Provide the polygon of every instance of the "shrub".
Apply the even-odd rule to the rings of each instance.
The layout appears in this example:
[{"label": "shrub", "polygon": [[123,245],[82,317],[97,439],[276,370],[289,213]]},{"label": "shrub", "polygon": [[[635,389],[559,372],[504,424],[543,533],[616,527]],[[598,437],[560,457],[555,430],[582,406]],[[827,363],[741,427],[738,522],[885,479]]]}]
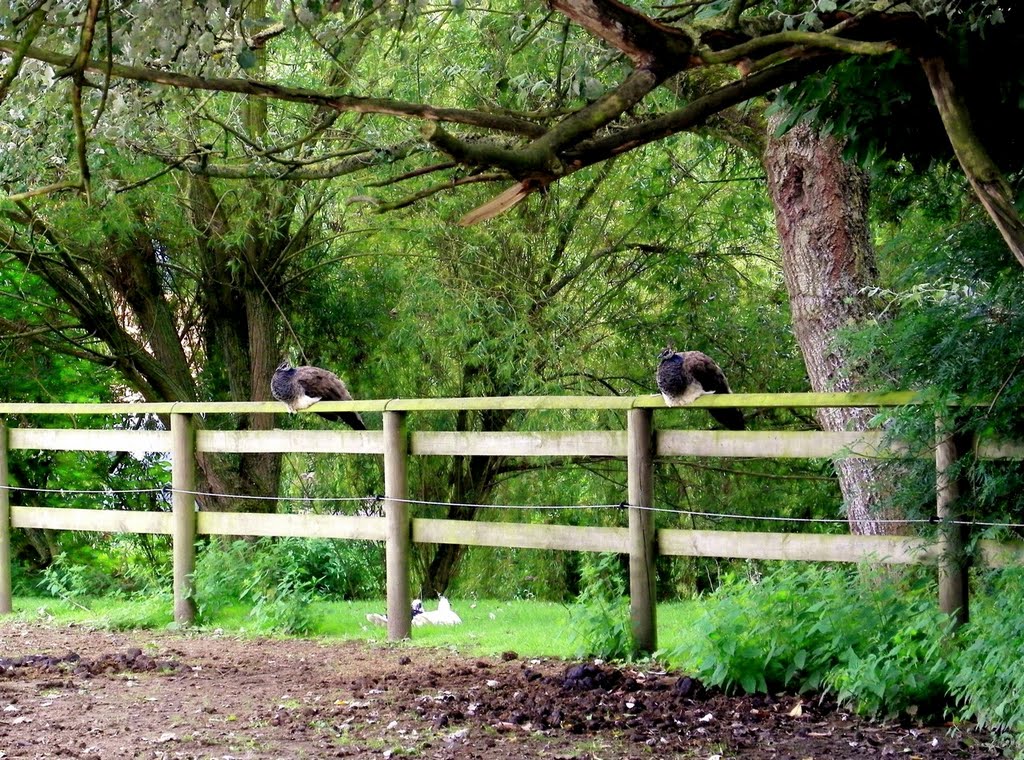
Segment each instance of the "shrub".
[{"label": "shrub", "polygon": [[276,555],[283,565],[291,567],[296,575],[296,583],[309,586],[313,592],[328,599],[339,600],[378,598],[385,593],[385,563],[382,545],[366,541],[356,541],[321,539],[284,538],[275,542]]},{"label": "shrub", "polygon": [[851,647],[860,631],[860,621],[843,615],[832,600],[845,600],[848,592],[847,578],[839,571],[783,566],[753,583],[730,574],[724,577],[722,586],[707,599],[707,605],[684,644],[666,655],[672,662],[680,662],[707,684],[730,691],[763,692],[786,687],[805,691],[821,687],[826,674],[842,653]]},{"label": "shrub", "polygon": [[903,615],[896,613],[898,607],[895,603],[886,608],[886,616],[872,629],[865,631],[864,639],[846,653],[826,678],[827,685],[835,689],[840,702],[850,704],[861,714],[890,716],[906,711],[930,718],[941,717],[946,704],[947,687],[945,677],[950,664],[947,653],[952,620],[940,610],[935,599],[915,598],[907,601]]},{"label": "shrub", "polygon": [[114,579],[105,567],[95,564],[80,564],[66,554],[60,554],[43,572],[39,584],[42,590],[51,596],[69,601],[75,601],[91,596],[100,596],[115,593],[118,589]]},{"label": "shrub", "polygon": [[867,713],[897,712],[941,700],[944,690],[941,675],[945,665],[941,647],[946,619],[937,611],[934,589],[909,573],[897,579],[883,572],[866,569],[784,565],[754,583],[730,577],[708,600],[704,614],[696,620],[683,645],[665,654],[667,660],[689,671],[709,685],[730,691],[765,692],[788,687],[803,691],[825,688],[836,690],[840,699]]}]

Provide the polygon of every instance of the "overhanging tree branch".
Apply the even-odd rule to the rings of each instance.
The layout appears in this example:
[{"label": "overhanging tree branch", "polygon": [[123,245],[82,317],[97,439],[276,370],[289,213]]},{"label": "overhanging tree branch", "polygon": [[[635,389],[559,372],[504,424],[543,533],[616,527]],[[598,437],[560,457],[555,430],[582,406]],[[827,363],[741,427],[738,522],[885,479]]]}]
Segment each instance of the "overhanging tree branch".
[{"label": "overhanging tree branch", "polygon": [[565,161],[575,170],[632,150],[647,144],[697,127],[716,113],[760,95],[764,95],[781,86],[797,81],[803,77],[832,65],[838,59],[832,53],[809,53],[803,57],[791,60],[768,69],[735,81],[696,99],[680,109],[598,138],[581,142],[573,148],[565,152]]},{"label": "overhanging tree branch", "polygon": [[[84,66],[85,70],[108,74],[115,78],[153,83],[183,89],[232,93],[306,104],[345,112],[385,115],[433,121],[459,123],[495,131],[538,137],[544,133],[544,127],[527,119],[472,110],[436,107],[426,104],[411,103],[384,98],[333,95],[309,89],[292,87],[254,80],[231,78],[209,78],[171,72],[148,67],[95,61],[90,59]],[[59,66],[71,66],[74,60],[73,56],[29,46],[23,56]],[[18,44],[0,37],[0,51],[12,53],[18,48]]]},{"label": "overhanging tree branch", "polygon": [[235,166],[212,164],[203,159],[172,157],[149,153],[157,160],[174,168],[180,168],[194,175],[225,179],[267,179],[300,182],[336,178],[367,168],[387,165],[403,159],[424,148],[418,141],[409,141],[384,148],[368,149],[340,160],[328,162],[325,166],[314,167],[298,165],[278,164],[267,166],[248,163]]},{"label": "overhanging tree branch", "polygon": [[682,69],[694,48],[694,41],[684,31],[657,21],[615,0],[549,0],[549,6],[567,17],[579,26],[623,53],[639,68],[654,69],[668,64]]},{"label": "overhanging tree branch", "polygon": [[700,57],[706,64],[715,64],[728,63],[752,56],[766,50],[772,50],[779,47],[828,50],[849,55],[884,55],[897,51],[898,47],[893,41],[875,42],[849,39],[837,36],[834,31],[824,32],[812,32],[793,30],[758,37],[741,44],[719,51],[708,51],[700,53]]}]

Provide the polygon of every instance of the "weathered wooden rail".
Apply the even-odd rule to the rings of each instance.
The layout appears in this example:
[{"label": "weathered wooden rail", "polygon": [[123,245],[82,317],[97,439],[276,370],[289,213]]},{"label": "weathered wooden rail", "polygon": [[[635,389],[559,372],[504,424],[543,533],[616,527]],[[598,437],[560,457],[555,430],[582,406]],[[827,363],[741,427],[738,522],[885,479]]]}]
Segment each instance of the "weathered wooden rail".
[{"label": "weathered wooden rail", "polygon": [[[962,556],[963,529],[952,522],[955,485],[945,474],[958,455],[951,439],[936,442],[938,538],[656,529],[653,521],[654,461],[667,456],[797,458],[906,456],[900,446],[886,446],[879,432],[829,432],[653,430],[653,411],[665,406],[660,397],[555,397],[400,399],[321,403],[318,409],[383,412],[382,431],[317,430],[220,431],[195,428],[193,414],[281,413],[280,403],[240,402],[126,404],[0,404],[0,416],[119,415],[160,414],[170,421],[169,431],[0,427],[0,614],[12,610],[10,529],[21,528],[166,534],[172,537],[174,565],[174,613],[178,622],[190,622],[194,615],[192,579],[197,535],[258,535],[380,540],[386,542],[388,637],[395,639],[410,635],[409,549],[412,542],[625,553],[630,556],[630,596],[634,639],[639,650],[651,652],[656,648],[655,560],[656,555],[937,565],[939,573],[941,608],[952,614],[967,615],[967,591]],[[629,527],[590,527],[410,518],[406,467],[410,456],[449,456],[485,454],[536,457],[589,456],[627,459]],[[296,514],[263,514],[196,511],[195,456],[197,452],[299,452],[383,455],[385,517]],[[19,449],[148,452],[169,452],[172,463],[172,511],[168,513],[28,507],[10,503],[7,451]],[[445,432],[409,429],[408,415],[421,411],[477,409],[570,410],[625,410],[625,431]],[[855,394],[742,394],[702,397],[691,407],[876,407],[915,404],[913,393]],[[980,541],[978,561],[993,567],[1024,564],[1024,543]],[[991,458],[1023,458],[1024,443],[993,441],[976,444],[975,454]]]}]

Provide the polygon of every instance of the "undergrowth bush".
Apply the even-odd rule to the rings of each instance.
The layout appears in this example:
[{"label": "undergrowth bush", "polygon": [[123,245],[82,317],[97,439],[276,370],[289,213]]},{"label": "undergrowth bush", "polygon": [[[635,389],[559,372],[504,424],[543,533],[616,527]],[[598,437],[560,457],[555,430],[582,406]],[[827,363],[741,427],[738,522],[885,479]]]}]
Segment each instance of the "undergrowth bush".
[{"label": "undergrowth bush", "polygon": [[730,578],[706,600],[705,610],[681,646],[662,655],[670,662],[694,674],[707,684],[730,691],[767,692],[785,688],[807,691],[825,688],[837,691],[839,699],[868,714],[888,714],[940,704],[945,691],[941,675],[947,666],[941,646],[946,621],[937,610],[935,590],[910,571],[898,578],[865,568],[795,567],[786,565],[753,582]]},{"label": "undergrowth bush", "polygon": [[378,548],[360,552],[363,543],[286,538],[251,541],[239,540],[229,544],[212,541],[198,553],[195,576],[197,613],[200,621],[209,618],[212,611],[224,606],[241,602],[251,605],[250,616],[255,627],[264,630],[295,634],[309,633],[314,623],[310,603],[315,599],[346,599],[378,596],[383,593],[383,561]]},{"label": "undergrowth bush", "polygon": [[43,572],[39,584],[40,588],[51,596],[69,601],[76,601],[91,596],[112,595],[120,590],[113,576],[106,567],[98,563],[90,564],[78,562],[68,554],[59,554]]},{"label": "undergrowth bush", "polygon": [[13,586],[18,593],[30,594],[39,592],[77,604],[91,597],[114,597],[145,596],[156,594],[171,583],[170,537],[124,534],[109,536],[103,534],[83,533],[80,542],[62,547],[49,564],[40,569],[32,570],[20,563],[14,563]]},{"label": "undergrowth bush", "polygon": [[608,660],[625,660],[631,656],[633,648],[628,599],[626,595],[626,584],[618,554],[601,554],[585,558],[581,565],[581,592],[576,603],[570,611],[578,657],[598,657]]}]

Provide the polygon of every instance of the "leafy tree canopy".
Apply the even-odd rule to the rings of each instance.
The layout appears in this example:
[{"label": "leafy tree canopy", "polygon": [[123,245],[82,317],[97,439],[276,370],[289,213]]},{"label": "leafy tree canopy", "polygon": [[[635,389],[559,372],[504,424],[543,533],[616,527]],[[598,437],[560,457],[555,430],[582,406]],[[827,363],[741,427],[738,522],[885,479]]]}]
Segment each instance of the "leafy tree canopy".
[{"label": "leafy tree canopy", "polygon": [[[8,54],[0,97],[12,95],[13,125],[5,130],[8,143],[28,147],[0,176],[16,197],[65,188],[91,193],[101,136],[126,149],[148,151],[170,167],[222,177],[324,178],[348,174],[373,165],[393,165],[389,183],[410,189],[381,199],[376,191],[358,197],[386,210],[462,184],[492,183],[505,190],[463,217],[463,224],[484,220],[577,171],[682,132],[746,123],[745,102],[855,60],[826,80],[828,93],[883,113],[893,104],[871,97],[899,54],[922,72],[950,143],[1006,242],[1024,265],[1024,232],[1007,183],[971,125],[967,100],[957,86],[954,65],[967,40],[1014,27],[1010,9],[995,0],[968,3],[928,0],[894,4],[847,0],[710,0],[663,7],[598,0],[437,4],[396,0],[355,4],[338,2],[183,3],[137,2],[114,6],[95,0],[76,4],[23,2],[1,8],[0,50]],[[1008,81],[989,90],[1014,105],[1020,82],[982,60],[967,71],[970,83]],[[249,116],[233,98],[240,95],[277,101],[264,134],[254,135],[242,128]],[[338,151],[322,133],[359,134],[359,144]],[[66,134],[65,150],[55,152],[41,134]],[[854,132],[865,120],[859,115],[837,121]],[[311,117],[319,109],[345,116],[323,122]],[[908,91],[918,115],[932,108]],[[1002,36],[997,46],[1012,50],[1013,39]]]}]

